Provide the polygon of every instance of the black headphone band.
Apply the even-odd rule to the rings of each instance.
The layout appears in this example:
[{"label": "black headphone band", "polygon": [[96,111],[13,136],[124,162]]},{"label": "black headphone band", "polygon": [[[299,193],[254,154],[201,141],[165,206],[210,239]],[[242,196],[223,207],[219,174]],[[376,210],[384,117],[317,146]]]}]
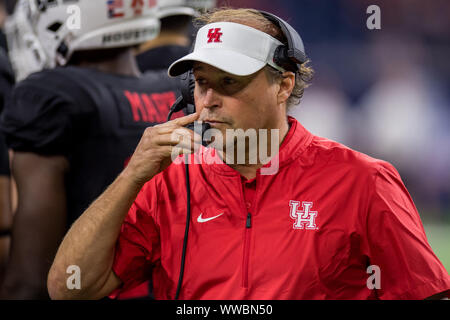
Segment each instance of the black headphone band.
[{"label": "black headphone band", "polygon": [[287,41],[287,45],[281,46],[277,48],[274,58],[274,62],[278,64],[288,70],[293,71],[298,71],[301,64],[305,63],[307,60],[302,39],[296,30],[285,21],[274,14],[263,11],[258,10],[264,17],[281,29],[281,30]]}]

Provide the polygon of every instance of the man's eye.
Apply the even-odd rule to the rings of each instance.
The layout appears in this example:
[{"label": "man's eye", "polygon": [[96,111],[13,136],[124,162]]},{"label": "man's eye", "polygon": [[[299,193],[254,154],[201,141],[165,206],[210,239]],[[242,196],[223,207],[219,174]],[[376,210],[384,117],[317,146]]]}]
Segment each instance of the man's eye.
[{"label": "man's eye", "polygon": [[202,78],[196,78],[195,80],[199,85],[203,85],[206,84],[206,80]]},{"label": "man's eye", "polygon": [[236,80],[232,78],[227,77],[223,79],[223,83],[227,85],[231,85],[236,83]]}]

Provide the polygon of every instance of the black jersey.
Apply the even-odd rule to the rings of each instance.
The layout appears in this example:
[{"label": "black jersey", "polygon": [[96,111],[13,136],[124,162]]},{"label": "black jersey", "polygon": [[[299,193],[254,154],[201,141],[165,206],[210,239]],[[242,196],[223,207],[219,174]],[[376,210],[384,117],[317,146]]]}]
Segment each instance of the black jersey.
[{"label": "black jersey", "polygon": [[[5,102],[8,100],[15,82],[14,75],[6,52],[0,47],[0,115],[4,108]],[[8,149],[6,145],[4,135],[0,132],[0,175],[4,175],[9,176],[10,172],[9,165]]]},{"label": "black jersey", "polygon": [[1,129],[5,133],[7,143],[14,151],[32,152],[44,155],[65,155],[71,165],[66,181],[68,208],[68,221],[69,225],[84,211],[95,198],[101,194],[123,169],[138,143],[146,127],[165,122],[170,108],[177,96],[178,80],[167,78],[165,71],[148,73],[139,78],[105,73],[86,68],[68,67],[43,71],[33,74],[17,85],[1,119]]},{"label": "black jersey", "polygon": [[171,64],[180,58],[188,54],[191,48],[185,46],[173,45],[169,45],[167,46],[162,46],[153,48],[142,53],[137,56],[137,62],[139,67],[141,71],[158,70],[163,69],[167,70]]}]

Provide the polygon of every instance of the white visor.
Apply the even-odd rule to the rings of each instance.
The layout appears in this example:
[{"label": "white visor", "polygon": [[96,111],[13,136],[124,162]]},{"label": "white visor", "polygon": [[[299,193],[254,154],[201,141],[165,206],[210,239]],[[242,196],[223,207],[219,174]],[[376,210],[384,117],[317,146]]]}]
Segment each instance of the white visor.
[{"label": "white visor", "polygon": [[227,22],[218,22],[205,25],[198,31],[193,52],[176,61],[169,67],[168,72],[169,76],[174,77],[183,74],[192,68],[192,64],[196,61],[205,63],[231,74],[239,76],[244,76],[252,74],[258,71],[268,64],[280,71],[285,71],[273,62],[274,53],[277,47],[283,44],[279,41],[268,34],[251,27],[237,23]]}]

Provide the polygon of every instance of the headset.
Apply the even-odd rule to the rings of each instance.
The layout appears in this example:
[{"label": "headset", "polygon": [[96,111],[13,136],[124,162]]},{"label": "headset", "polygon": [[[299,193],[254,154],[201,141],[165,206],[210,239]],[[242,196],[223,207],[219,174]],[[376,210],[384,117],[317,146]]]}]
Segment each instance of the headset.
[{"label": "headset", "polygon": [[[281,29],[282,32],[286,39],[287,44],[280,45],[275,49],[273,60],[276,64],[284,69],[295,73],[299,72],[301,65],[308,60],[305,51],[302,39],[295,29],[282,19],[275,15],[267,12],[258,10],[264,17]],[[181,86],[181,95],[171,107],[168,117],[168,122],[173,113],[183,110],[186,115],[192,114],[196,112],[194,100],[195,79],[192,70],[191,70],[180,76]],[[182,285],[185,263],[185,259],[189,230],[191,216],[190,201],[190,191],[189,170],[188,161],[186,161],[186,181],[187,203],[187,212],[185,233],[183,243],[183,247],[178,284],[174,300],[178,300],[179,295]],[[201,126],[195,126],[201,128],[202,132],[195,132],[202,136],[202,143],[205,147],[207,145],[203,139],[204,133],[210,128],[209,124],[203,123]],[[187,128],[193,130],[194,124],[188,124]]]},{"label": "headset", "polygon": [[[281,29],[282,32],[286,39],[287,43],[286,45],[281,45],[276,48],[273,59],[276,64],[284,69],[295,73],[300,70],[300,66],[308,60],[307,56],[306,56],[303,42],[300,36],[295,29],[282,19],[275,15],[264,11],[257,11],[260,13],[267,19]],[[191,70],[180,76],[181,85],[180,87],[181,95],[175,102],[171,108],[168,117],[169,121],[173,113],[183,110],[187,116],[195,112],[194,95],[195,79]]]}]

